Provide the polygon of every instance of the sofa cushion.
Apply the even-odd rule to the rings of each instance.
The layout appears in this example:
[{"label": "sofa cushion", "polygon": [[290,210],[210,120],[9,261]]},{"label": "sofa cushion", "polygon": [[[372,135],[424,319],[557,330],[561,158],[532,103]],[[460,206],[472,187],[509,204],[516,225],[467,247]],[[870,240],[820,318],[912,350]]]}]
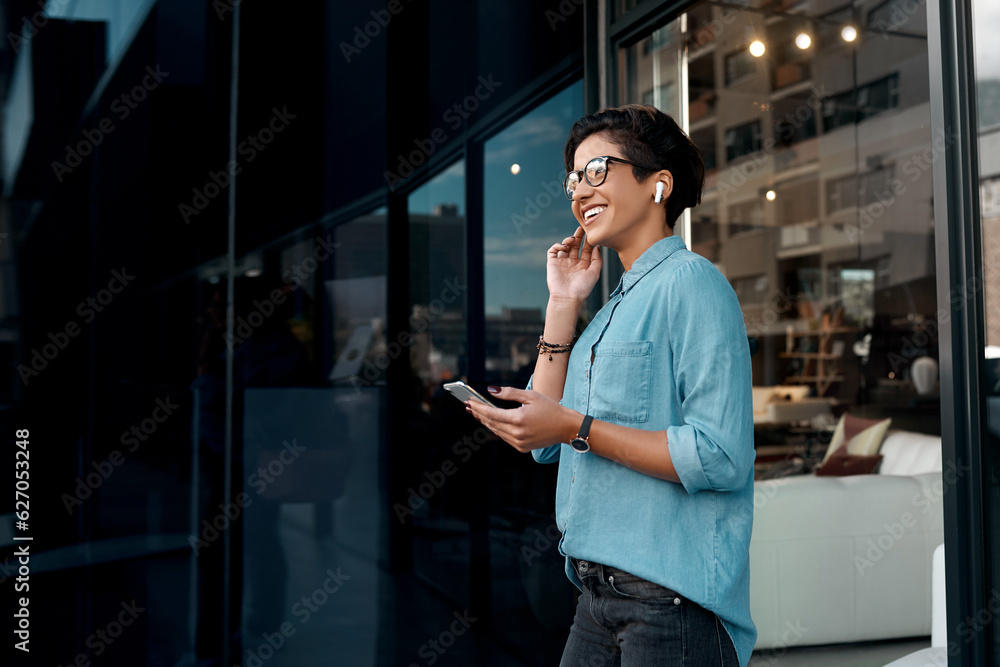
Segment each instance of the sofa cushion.
[{"label": "sofa cushion", "polygon": [[884,458],[880,471],[880,475],[898,475],[909,476],[942,471],[942,444],[940,436],[934,436],[905,431],[893,431],[888,433],[880,450]]},{"label": "sofa cushion", "polygon": [[848,454],[845,447],[841,447],[839,451],[830,456],[814,473],[818,476],[844,476],[874,473],[883,459],[883,455],[873,455],[869,456]]},{"label": "sofa cushion", "polygon": [[878,453],[881,445],[891,423],[891,418],[880,420],[870,420],[858,418],[845,413],[841,417],[834,432],[832,439],[823,460],[824,463],[842,446],[846,446],[849,454],[869,456]]}]

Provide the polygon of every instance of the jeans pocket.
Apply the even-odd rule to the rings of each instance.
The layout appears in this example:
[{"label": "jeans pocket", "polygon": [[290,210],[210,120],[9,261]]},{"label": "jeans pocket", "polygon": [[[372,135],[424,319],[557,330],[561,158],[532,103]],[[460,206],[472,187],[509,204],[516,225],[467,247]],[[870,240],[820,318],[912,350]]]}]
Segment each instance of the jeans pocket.
[{"label": "jeans pocket", "polygon": [[679,606],[684,599],[673,590],[623,571],[613,569],[609,569],[607,585],[612,592],[624,598],[657,602]]}]

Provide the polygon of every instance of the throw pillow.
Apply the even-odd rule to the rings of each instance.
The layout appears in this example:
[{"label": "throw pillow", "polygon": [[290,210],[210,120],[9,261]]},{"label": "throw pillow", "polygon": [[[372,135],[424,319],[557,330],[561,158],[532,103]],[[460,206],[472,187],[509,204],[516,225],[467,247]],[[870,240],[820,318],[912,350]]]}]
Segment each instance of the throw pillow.
[{"label": "throw pillow", "polygon": [[844,453],[845,447],[841,447],[839,452],[834,454],[817,469],[815,475],[820,476],[844,476],[874,473],[881,463],[883,456],[878,454],[874,455],[856,455]]},{"label": "throw pillow", "polygon": [[891,418],[880,420],[873,420],[858,418],[846,413],[841,416],[823,460],[824,464],[838,450],[843,446],[848,447],[845,453],[868,456],[877,454],[891,423]]}]

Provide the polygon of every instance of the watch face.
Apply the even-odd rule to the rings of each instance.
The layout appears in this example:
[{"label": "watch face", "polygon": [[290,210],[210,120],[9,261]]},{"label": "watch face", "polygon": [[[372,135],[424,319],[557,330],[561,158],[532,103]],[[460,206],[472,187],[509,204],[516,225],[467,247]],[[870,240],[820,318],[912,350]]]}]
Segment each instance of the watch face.
[{"label": "watch face", "polygon": [[575,450],[579,452],[585,452],[589,451],[590,447],[588,441],[584,439],[580,438],[574,438],[571,442],[571,447]]}]

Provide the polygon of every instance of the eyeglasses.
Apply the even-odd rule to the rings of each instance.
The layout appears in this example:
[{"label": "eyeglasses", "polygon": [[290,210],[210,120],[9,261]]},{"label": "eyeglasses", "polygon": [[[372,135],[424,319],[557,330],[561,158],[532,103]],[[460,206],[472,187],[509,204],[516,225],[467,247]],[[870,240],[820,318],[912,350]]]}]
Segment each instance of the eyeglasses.
[{"label": "eyeglasses", "polygon": [[607,176],[609,162],[619,162],[651,171],[655,171],[655,169],[636,164],[620,158],[608,156],[600,156],[592,159],[586,164],[583,170],[570,171],[566,176],[563,183],[564,193],[568,199],[572,202],[575,190],[581,181],[581,173],[591,187],[597,187],[603,184]]}]

